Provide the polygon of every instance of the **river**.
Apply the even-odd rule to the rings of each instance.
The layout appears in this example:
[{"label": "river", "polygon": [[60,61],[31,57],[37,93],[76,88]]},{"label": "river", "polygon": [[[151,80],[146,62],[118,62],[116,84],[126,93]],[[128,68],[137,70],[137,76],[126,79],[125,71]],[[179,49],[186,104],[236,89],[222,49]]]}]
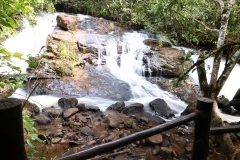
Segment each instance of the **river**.
[{"label": "river", "polygon": [[[106,64],[110,70],[111,73],[117,78],[126,82],[130,85],[133,96],[133,98],[125,102],[126,105],[137,102],[144,104],[145,110],[149,111],[150,109],[147,103],[157,98],[163,98],[171,108],[177,117],[186,108],[187,104],[182,101],[175,96],[167,92],[162,90],[155,85],[145,80],[145,78],[141,76],[142,70],[142,59],[143,54],[141,51],[145,46],[142,41],[148,37],[147,34],[134,31],[132,32],[126,32],[122,37],[123,46],[121,58],[121,63],[120,68],[117,62],[117,43],[114,39],[110,39],[106,48],[107,55],[105,56]],[[37,25],[33,27],[25,20],[21,32],[14,36],[6,40],[3,44],[9,51],[13,52],[17,51],[23,53],[26,58],[28,54],[36,55],[40,52],[41,47],[45,45],[47,36],[56,28],[56,16],[60,13],[49,14],[42,12],[37,19]],[[238,88],[240,88],[240,83],[235,82],[240,79],[239,75],[240,71],[240,66],[238,65],[234,68],[233,72],[222,90],[220,94],[223,94],[230,99],[232,98]],[[77,97],[80,102],[98,106],[103,111],[112,104],[116,102],[116,101],[106,99],[98,97]],[[37,96],[31,96],[30,101],[34,102],[41,108],[48,107],[56,105],[58,100],[60,97],[45,95],[41,95]],[[23,73],[26,73],[27,63],[25,62],[14,59],[14,63],[20,67],[21,67]],[[11,97],[20,98],[26,97],[26,92],[22,89],[18,89]],[[239,121],[240,118],[223,114],[222,115],[222,119],[229,121]],[[78,19],[81,20],[89,16],[78,14]],[[192,74],[193,78],[197,84],[196,74]],[[140,50],[139,55],[135,55],[136,50]],[[98,57],[102,57],[100,51]],[[101,66],[99,65],[98,69],[101,70]],[[101,59],[99,59],[100,64]]]}]

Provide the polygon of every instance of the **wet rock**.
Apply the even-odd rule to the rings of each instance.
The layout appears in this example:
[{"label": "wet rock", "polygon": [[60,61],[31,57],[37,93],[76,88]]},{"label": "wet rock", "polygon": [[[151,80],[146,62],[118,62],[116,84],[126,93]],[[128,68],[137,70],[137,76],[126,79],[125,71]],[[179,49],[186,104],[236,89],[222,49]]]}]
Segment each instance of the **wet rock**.
[{"label": "wet rock", "polygon": [[77,126],[81,126],[79,127],[85,126],[81,123],[83,122],[74,122],[74,124],[72,125]]},{"label": "wet rock", "polygon": [[52,122],[51,121],[47,116],[46,116],[42,114],[38,114],[40,115],[37,115],[33,117],[38,124],[42,125],[46,125]]},{"label": "wet rock", "polygon": [[148,118],[144,117],[140,117],[140,121],[147,123],[148,123]]},{"label": "wet rock", "polygon": [[219,96],[217,99],[218,106],[221,110],[222,109],[229,106],[230,105],[230,101],[223,95]]},{"label": "wet rock", "polygon": [[222,111],[222,112],[227,114],[234,115],[238,114],[238,111],[232,106],[228,106],[230,107],[226,107],[220,110]]},{"label": "wet rock", "polygon": [[89,146],[93,145],[97,143],[95,140],[93,140],[88,142],[87,143],[88,147]]},{"label": "wet rock", "polygon": [[[171,48],[163,48],[158,51],[153,51],[151,52],[152,54],[144,57],[145,61],[145,66],[151,70],[151,76],[156,77],[162,76],[171,78],[172,77],[178,77],[183,71],[183,66],[189,66],[191,65],[190,62],[181,60],[182,54],[177,49]],[[150,62],[148,65],[148,61]]]},{"label": "wet rock", "polygon": [[160,149],[160,147],[159,146],[155,146],[152,152],[155,156],[156,155],[159,153]]},{"label": "wet rock", "polygon": [[76,28],[78,21],[78,20],[77,16],[69,15],[65,14],[61,14],[57,16],[57,25],[63,28],[63,29],[70,30],[74,30]]},{"label": "wet rock", "polygon": [[130,106],[126,106],[122,111],[123,113],[128,115],[133,114],[135,114],[143,112],[144,105],[140,103],[136,103],[132,104]]},{"label": "wet rock", "polygon": [[78,105],[78,100],[75,98],[60,98],[58,101],[58,105],[63,108],[66,109],[76,107],[77,103]]},{"label": "wet rock", "polygon": [[78,108],[70,108],[66,110],[63,114],[63,118],[66,119],[78,112]]},{"label": "wet rock", "polygon": [[61,138],[59,137],[55,137],[57,138],[52,138],[51,141],[54,145],[55,144],[59,142],[60,142]]},{"label": "wet rock", "polygon": [[85,126],[81,128],[80,131],[81,133],[85,135],[89,135],[94,136],[94,132],[87,126]]},{"label": "wet rock", "polygon": [[114,140],[114,139],[116,136],[112,131],[108,137],[106,137],[106,141],[108,142]]},{"label": "wet rock", "polygon": [[161,145],[163,140],[162,137],[162,135],[161,134],[157,134],[153,136],[147,138],[146,141],[147,142],[151,144],[157,145]]},{"label": "wet rock", "polygon": [[102,141],[108,134],[106,130],[102,131],[104,132],[101,132],[100,136],[98,138],[98,143],[101,143]]},{"label": "wet rock", "polygon": [[24,108],[26,110],[28,110],[30,115],[29,116],[31,117],[33,115],[39,114],[40,110],[38,106],[37,105],[30,102],[28,101],[27,100],[26,104],[25,102],[25,100],[21,100],[23,105],[24,103],[25,103],[25,107],[24,105]]},{"label": "wet rock", "polygon": [[164,147],[160,147],[159,154],[160,152],[160,155],[166,159],[172,159],[172,155],[173,151],[171,148]]},{"label": "wet rock", "polygon": [[82,111],[86,111],[86,108],[84,103],[78,103],[80,104],[76,104],[78,105],[74,107],[79,108],[77,109],[81,112]]},{"label": "wet rock", "polygon": [[57,117],[61,116],[63,114],[63,110],[61,109],[57,109],[54,108],[50,109],[46,110],[46,111],[50,117],[56,118]]},{"label": "wet rock", "polygon": [[77,39],[77,42],[78,48],[80,52],[85,53],[82,58],[84,59],[82,60],[84,60],[90,64],[93,64],[93,59],[97,59],[98,52],[98,48],[94,46],[90,46],[86,45],[86,42],[81,42],[81,40]]},{"label": "wet rock", "polygon": [[195,111],[196,109],[196,103],[192,103],[190,104],[186,107],[186,109],[180,114],[183,115],[187,115]]},{"label": "wet rock", "polygon": [[100,108],[98,106],[94,106],[89,105],[85,106],[86,108],[86,110],[94,112],[96,112],[100,111]]},{"label": "wet rock", "polygon": [[149,103],[149,106],[160,116],[167,118],[173,117],[174,115],[170,108],[167,104],[163,99],[158,98],[154,100]]},{"label": "wet rock", "polygon": [[125,108],[125,104],[124,101],[119,101],[121,102],[115,102],[117,103],[113,104],[106,109],[108,110],[115,110],[120,112]]},{"label": "wet rock", "polygon": [[116,128],[117,127],[119,123],[118,122],[115,118],[111,117],[107,117],[108,125],[109,126],[113,128]]},{"label": "wet rock", "polygon": [[166,41],[163,41],[155,39],[145,39],[143,42],[144,44],[150,46],[152,50],[159,50],[164,47],[172,47],[171,43]]},{"label": "wet rock", "polygon": [[86,19],[80,23],[79,27],[85,30],[90,29],[94,29],[92,30],[96,29],[97,25],[94,21],[94,19],[92,18],[88,18]]},{"label": "wet rock", "polygon": [[[158,116],[152,115],[152,113],[146,112],[144,111],[141,115],[140,117],[144,116],[145,117],[147,118],[149,122],[157,122],[161,124],[166,122],[166,121]],[[143,118],[141,121],[141,118],[140,118],[141,122],[143,119],[144,122]],[[145,123],[147,123],[146,121]]]},{"label": "wet rock", "polygon": [[240,89],[238,89],[230,103],[236,110],[240,112]]},{"label": "wet rock", "polygon": [[[63,97],[98,97],[119,101],[126,101],[133,97],[129,84],[123,81],[118,79],[106,70],[104,68],[104,72],[97,70],[93,69],[88,74],[86,70],[85,72],[84,70],[84,76],[80,78],[74,77],[67,77],[63,79],[45,79],[41,80],[41,82],[37,87],[34,92],[34,95],[53,95]],[[33,85],[32,85],[30,89],[34,89],[34,85]],[[33,84],[35,82],[34,81],[30,82]]]},{"label": "wet rock", "polygon": [[82,115],[81,113],[77,113],[75,116],[76,121],[80,121],[84,123],[87,123],[87,119],[83,116]]},{"label": "wet rock", "polygon": [[106,124],[111,127],[113,128],[118,127],[118,125],[123,123],[129,119],[129,116],[128,118],[125,114],[121,113],[117,112],[119,111],[108,110],[103,113],[106,119],[104,120],[105,124]]},{"label": "wet rock", "polygon": [[59,52],[58,50],[60,45],[60,42],[67,42],[70,46],[71,44],[72,49],[76,52],[78,52],[77,41],[75,36],[69,32],[60,30],[54,30],[53,33],[48,36],[47,39],[46,45],[49,52],[50,51],[56,54],[60,53]]}]

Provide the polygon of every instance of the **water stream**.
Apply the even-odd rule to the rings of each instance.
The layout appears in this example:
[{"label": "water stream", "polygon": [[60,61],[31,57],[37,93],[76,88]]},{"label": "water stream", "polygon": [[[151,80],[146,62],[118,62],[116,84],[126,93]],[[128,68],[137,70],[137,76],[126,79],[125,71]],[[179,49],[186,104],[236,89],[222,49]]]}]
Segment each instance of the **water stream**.
[{"label": "water stream", "polygon": [[[133,31],[134,32],[127,32],[121,37],[116,38],[116,37],[109,38],[106,48],[106,55],[102,55],[102,49],[99,49],[99,56],[98,62],[99,66],[96,68],[100,71],[104,69],[99,65],[105,60],[110,72],[117,78],[126,82],[130,85],[133,96],[133,98],[128,101],[125,101],[126,105],[131,104],[136,102],[144,104],[145,110],[150,111],[148,104],[151,101],[157,98],[161,98],[165,100],[177,116],[186,108],[187,104],[180,100],[178,98],[171,94],[158,88],[157,86],[145,80],[145,78],[141,76],[144,70],[142,63],[142,59],[143,55],[142,50],[148,46],[143,45],[143,40],[149,36],[146,34]],[[51,14],[41,13],[41,15],[38,19],[38,25],[32,28],[26,21],[22,31],[17,35],[8,39],[4,42],[4,46],[9,50],[13,52],[16,51],[24,53],[25,57],[28,54],[36,55],[39,51],[41,47],[45,45],[47,36],[56,28],[56,17],[59,13]],[[97,106],[104,111],[107,107],[116,102],[116,101],[106,99],[98,97],[78,97],[79,102]],[[56,105],[58,100],[60,97],[51,96],[47,95],[41,95],[37,96],[31,96],[30,101],[37,103],[38,106],[42,108],[51,106]],[[23,89],[18,89],[11,97],[22,98],[27,94]],[[26,73],[27,64],[24,62],[16,60],[14,63],[22,68],[23,73]],[[117,54],[117,44],[120,40],[122,43],[122,55]],[[232,117],[225,117],[224,120],[235,121],[239,121],[240,119],[236,119],[232,120],[233,115]],[[230,90],[224,87],[221,93],[226,94],[225,92]],[[83,19],[88,16],[78,15],[79,19]],[[234,89],[231,89],[234,94],[238,87],[235,85]],[[239,64],[236,68],[239,70],[236,72],[240,73],[240,69]],[[119,56],[121,56],[121,60],[119,63]],[[235,70],[233,72],[235,77]],[[236,74],[237,77],[240,74]],[[239,77],[235,79],[240,79]]]}]

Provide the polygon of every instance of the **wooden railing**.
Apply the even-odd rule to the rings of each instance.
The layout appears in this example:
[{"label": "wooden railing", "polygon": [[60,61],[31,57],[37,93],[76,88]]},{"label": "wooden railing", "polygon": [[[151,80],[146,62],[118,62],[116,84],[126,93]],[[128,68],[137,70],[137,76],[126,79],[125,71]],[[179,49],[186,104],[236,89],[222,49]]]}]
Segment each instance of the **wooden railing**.
[{"label": "wooden railing", "polygon": [[[99,145],[86,150],[57,159],[60,160],[84,160],[95,156],[115,149],[129,144],[139,140],[141,140],[162,132],[186,123],[195,119],[194,141],[193,145],[192,160],[206,160],[207,158],[209,147],[209,134],[221,134],[235,132],[240,132],[240,125],[225,127],[210,128],[211,114],[213,106],[213,102],[211,99],[203,98],[199,98],[197,101],[197,110],[189,115],[183,116],[179,118],[146,130],[132,134],[128,136],[118,139],[114,141]],[[21,121],[22,112],[21,101],[17,99],[12,98],[10,99],[0,99],[0,128],[1,130],[0,135],[0,139],[2,138],[0,147],[1,151],[1,157],[5,160],[11,160],[16,158],[16,156],[18,160],[26,160],[26,155],[24,147],[23,138],[22,119]],[[13,131],[14,128],[14,132],[9,135],[9,131]],[[14,154],[10,154],[9,151],[14,152]],[[11,139],[11,143],[9,143],[8,139]]]}]

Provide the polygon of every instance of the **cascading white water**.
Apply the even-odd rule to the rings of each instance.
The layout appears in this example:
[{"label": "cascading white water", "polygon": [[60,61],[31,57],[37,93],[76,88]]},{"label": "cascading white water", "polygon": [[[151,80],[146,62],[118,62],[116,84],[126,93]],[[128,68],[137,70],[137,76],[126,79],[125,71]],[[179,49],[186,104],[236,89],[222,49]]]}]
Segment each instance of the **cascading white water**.
[{"label": "cascading white water", "polygon": [[[174,96],[165,91],[161,90],[158,86],[147,81],[142,75],[145,69],[143,65],[143,54],[144,56],[143,50],[148,48],[143,42],[149,35],[133,31],[135,32],[128,32],[123,35],[121,39],[122,41],[122,51],[121,55],[118,54],[117,49],[118,40],[115,38],[110,39],[106,47],[106,63],[111,73],[119,79],[124,81],[128,83],[131,87],[132,93],[135,99],[139,99],[141,102],[143,98],[149,102],[157,98],[163,98],[168,104],[174,112],[178,114],[184,110],[186,106],[186,104]],[[119,58],[117,57],[121,57],[121,61],[120,66],[118,62]],[[101,52],[98,54],[102,54]],[[148,102],[143,102],[146,103]]]},{"label": "cascading white water", "polygon": [[[140,33],[136,32],[128,32],[123,35],[121,39],[111,39],[106,47],[107,56],[103,57],[99,54],[99,66],[101,63],[102,59],[106,58],[107,65],[113,75],[129,84],[133,92],[134,98],[126,102],[125,101],[126,105],[137,102],[144,104],[146,110],[149,110],[148,103],[156,98],[163,98],[177,115],[184,110],[187,105],[186,104],[167,92],[161,90],[156,86],[147,81],[141,76],[144,70],[142,63],[143,52],[142,51],[146,46],[141,42],[148,37],[147,34]],[[51,33],[56,26],[56,17],[58,13],[50,14],[42,13],[40,17],[38,17],[38,25],[33,28],[26,24],[22,31],[17,35],[8,39],[4,43],[5,47],[12,52],[17,51],[21,52],[25,54],[25,56],[29,54],[36,55],[42,46],[45,45],[47,35]],[[101,110],[105,110],[105,109],[116,101],[107,100],[102,98],[94,97],[80,97],[77,99],[81,102],[93,105],[99,106]],[[33,102],[37,102],[37,105],[41,107],[49,107],[56,104],[59,97],[55,97],[47,95],[32,96],[30,99]],[[27,94],[22,89],[18,89],[12,96],[18,98],[24,98],[21,96]],[[122,54],[118,56],[117,49],[117,43],[121,40],[122,42]],[[17,62],[24,72],[26,72],[27,63],[23,62]],[[120,67],[118,63],[119,59],[119,56],[121,56]],[[99,48],[99,52],[103,52],[102,48]]]}]

